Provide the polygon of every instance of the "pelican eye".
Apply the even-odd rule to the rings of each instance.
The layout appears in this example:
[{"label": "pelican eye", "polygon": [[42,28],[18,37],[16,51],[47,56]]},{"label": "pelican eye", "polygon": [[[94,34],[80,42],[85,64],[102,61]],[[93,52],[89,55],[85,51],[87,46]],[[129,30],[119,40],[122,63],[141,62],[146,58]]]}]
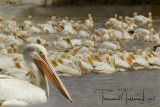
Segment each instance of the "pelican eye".
[{"label": "pelican eye", "polygon": [[42,54],[41,50],[39,53]]}]

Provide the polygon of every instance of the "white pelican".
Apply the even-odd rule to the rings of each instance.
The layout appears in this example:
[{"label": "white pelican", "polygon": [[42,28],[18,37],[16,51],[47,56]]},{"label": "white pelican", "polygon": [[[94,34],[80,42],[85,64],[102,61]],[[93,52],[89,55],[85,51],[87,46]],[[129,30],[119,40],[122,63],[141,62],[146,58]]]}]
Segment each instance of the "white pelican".
[{"label": "white pelican", "polygon": [[115,58],[116,69],[117,68],[116,70],[119,71],[126,71],[132,67],[131,62],[132,64],[132,60],[131,55],[124,53],[117,52],[114,56]]},{"label": "white pelican", "polygon": [[82,60],[77,59],[79,60],[75,59],[78,61],[75,62],[79,68],[80,68],[82,73],[89,73],[93,71],[93,69],[92,65],[91,65],[88,63]]},{"label": "white pelican", "polygon": [[55,71],[59,74],[68,74],[72,76],[73,75],[81,75],[81,73],[76,69],[74,68],[76,68],[74,63],[73,60],[63,59],[62,57],[64,56],[60,56],[60,55],[57,51],[56,57],[53,59],[52,60],[50,56],[51,63],[54,65],[55,69]]},{"label": "white pelican", "polygon": [[134,24],[134,23],[131,19],[131,17],[130,19],[127,15],[125,18],[126,23],[127,21],[128,27],[127,29],[130,28],[133,30],[138,27],[136,26],[138,25]]},{"label": "white pelican", "polygon": [[5,23],[5,27],[9,29],[9,31],[14,31],[12,30],[16,29],[16,18],[14,17],[12,17],[12,20],[7,20]]},{"label": "white pelican", "polygon": [[150,30],[142,28],[137,28],[136,30],[135,28],[134,34],[135,34],[139,37],[137,38],[142,38],[143,37],[144,39],[145,36],[150,34]]},{"label": "white pelican", "polygon": [[6,27],[5,26],[5,24],[1,16],[0,19],[0,28]]},{"label": "white pelican", "polygon": [[57,24],[57,21],[56,16],[52,16],[50,21],[47,22],[47,24],[52,24],[50,25],[54,24]]},{"label": "white pelican", "polygon": [[25,40],[25,38],[20,38],[22,39],[26,42],[30,41],[28,42],[32,43],[39,44],[44,46],[46,48],[49,44],[48,40],[42,37],[38,36],[34,37],[30,37]]},{"label": "white pelican", "polygon": [[78,46],[82,45],[82,40],[78,39],[72,39],[71,42],[73,46]]},{"label": "white pelican", "polygon": [[85,30],[81,30],[78,32],[78,36],[81,38],[88,38],[92,35],[90,31],[89,31],[87,27],[85,27]]},{"label": "white pelican", "polygon": [[158,53],[160,50],[160,42],[158,42],[154,45],[153,50],[153,51]]},{"label": "white pelican", "polygon": [[11,44],[16,44],[14,45],[18,46],[23,44],[23,42],[21,39],[17,38],[14,38],[16,37],[12,35],[8,36],[7,36],[4,41],[3,43],[6,43],[4,44],[9,46]]},{"label": "white pelican", "polygon": [[63,25],[71,22],[69,21],[68,17],[64,17],[66,18],[57,22],[60,24],[64,24]]},{"label": "white pelican", "polygon": [[146,41],[150,41],[151,42],[153,38],[153,32],[154,32],[152,28],[150,31],[150,34],[145,36],[144,39]]},{"label": "white pelican", "polygon": [[135,59],[135,60],[132,61],[133,69],[138,70],[142,69],[146,69],[150,67],[149,63],[148,62],[148,55],[147,57],[146,52],[142,51],[142,49],[137,49],[137,51],[138,55],[134,55]]},{"label": "white pelican", "polygon": [[[97,31],[100,35],[102,35],[106,33],[108,33],[108,29],[102,28],[98,28]],[[113,29],[112,28],[112,30],[113,30]]]},{"label": "white pelican", "polygon": [[[112,31],[107,30],[109,31],[108,32],[102,35],[103,40],[112,40],[112,35],[113,35]],[[113,32],[114,32],[114,31],[113,30]],[[99,35],[100,35],[100,34],[99,33]]]},{"label": "white pelican", "polygon": [[85,26],[89,27],[93,27],[94,22],[91,14],[88,14],[88,19],[85,20]]},{"label": "white pelican", "polygon": [[119,37],[118,38],[122,39],[129,40],[133,39],[134,36],[131,36],[126,30],[122,29],[122,31],[117,31],[116,29],[113,35],[112,34],[113,38]]},{"label": "white pelican", "polygon": [[136,23],[145,24],[153,22],[152,21],[152,15],[150,11],[148,14],[149,18],[146,17],[142,15],[138,15],[135,11],[134,13],[134,20]]},{"label": "white pelican", "polygon": [[43,33],[56,33],[56,31],[53,27],[52,25],[48,24],[39,24],[38,27],[41,31]]},{"label": "white pelican", "polygon": [[25,27],[29,25],[31,25],[35,24],[35,21],[31,15],[28,16],[29,20],[26,20],[23,22],[24,26]]},{"label": "white pelican", "polygon": [[150,65],[150,69],[159,69],[160,67],[160,57],[154,53],[154,52],[149,49],[151,48],[148,48],[146,53],[148,57],[148,62]]},{"label": "white pelican", "polygon": [[76,31],[74,27],[73,29],[73,25],[71,23],[67,22],[67,23],[63,25],[61,23],[60,26],[62,29],[62,33],[65,34],[77,34],[77,29]]},{"label": "white pelican", "polygon": [[[86,51],[86,53],[91,51],[95,49],[91,47],[91,43],[90,42],[88,47],[83,46],[85,47],[80,46],[74,49],[75,50],[79,50],[77,51],[76,52],[76,53],[81,54],[85,53]],[[72,50],[71,51],[72,53]]]},{"label": "white pelican", "polygon": [[152,41],[155,42],[159,42],[160,40],[160,32],[155,34],[152,36]]},{"label": "white pelican", "polygon": [[12,59],[12,58],[7,55],[2,55],[1,53],[0,58],[0,68],[3,69],[13,68],[14,67],[14,63]]},{"label": "white pelican", "polygon": [[83,45],[87,47],[87,46],[91,45],[91,47],[94,47],[94,42],[91,40],[84,40],[83,43]]},{"label": "white pelican", "polygon": [[69,94],[65,88],[62,82],[55,71],[54,70],[51,64],[48,60],[47,55],[47,53],[44,47],[40,45],[34,44],[29,44],[25,47],[23,55],[26,62],[26,66],[27,66],[32,68],[33,63],[36,66],[37,70],[33,71],[32,69],[31,71],[35,78],[33,84],[30,83],[26,81],[21,80],[5,75],[0,75],[0,95],[1,105],[14,105],[15,103],[15,101],[20,103],[23,105],[27,104],[28,103],[39,103],[46,102],[49,95],[49,91],[48,84],[46,77],[52,82],[52,83],[62,94],[63,95],[72,102],[73,102]]},{"label": "white pelican", "polygon": [[107,21],[106,24],[107,29],[112,29],[112,27],[109,21]]},{"label": "white pelican", "polygon": [[[95,68],[95,70],[96,72],[105,74],[106,72],[106,74],[110,73],[108,74],[116,72],[115,58],[113,56],[109,58],[108,61],[105,62],[93,61]],[[107,59],[106,58],[106,60],[107,60]]]},{"label": "white pelican", "polygon": [[109,18],[109,21],[111,25],[113,25],[117,23],[118,19],[117,20],[117,15],[116,13],[114,18]]},{"label": "white pelican", "polygon": [[30,34],[37,33],[42,33],[42,31],[38,28],[36,28],[36,27],[32,25],[28,25],[27,27],[26,25],[27,30],[29,30]]},{"label": "white pelican", "polygon": [[[64,74],[63,73],[65,74],[76,75],[81,75],[81,74],[78,70],[71,67],[69,67],[59,63],[55,68],[55,70],[56,72],[62,74],[60,73]],[[75,66],[74,63],[72,63],[70,64],[74,67]]]},{"label": "white pelican", "polygon": [[56,36],[56,41],[53,42],[53,44],[57,49],[61,49],[74,48],[72,43],[69,37],[62,38],[59,40],[58,41],[58,36]]},{"label": "white pelican", "polygon": [[32,78],[31,80],[31,75],[26,75],[27,73],[30,74],[25,70],[24,70],[17,68],[9,68],[7,69],[2,69],[1,74],[5,75],[3,74],[16,78],[17,79],[24,80],[30,82],[34,81],[33,80]]},{"label": "white pelican", "polygon": [[[100,46],[101,48],[110,49],[110,50],[117,50],[117,49],[120,49],[120,44],[122,45],[123,47],[126,48],[126,46],[124,44],[117,36],[116,41],[117,44],[115,44],[111,42],[108,42],[108,41],[102,43],[101,46]],[[119,44],[119,43],[121,43]]]},{"label": "white pelican", "polygon": [[[117,23],[114,23],[116,24],[112,27],[115,28],[117,30],[126,29],[128,26],[128,24],[122,21],[117,21]],[[121,17],[120,18],[121,20],[125,20]]]}]

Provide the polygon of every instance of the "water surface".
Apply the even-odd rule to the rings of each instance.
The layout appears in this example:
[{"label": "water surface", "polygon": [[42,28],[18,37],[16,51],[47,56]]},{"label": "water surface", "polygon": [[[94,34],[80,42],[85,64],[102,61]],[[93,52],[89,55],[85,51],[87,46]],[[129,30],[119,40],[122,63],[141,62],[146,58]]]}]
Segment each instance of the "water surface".
[{"label": "water surface", "polygon": [[[50,95],[49,99],[47,103],[41,104],[28,105],[28,107],[86,107],[126,107],[151,107],[151,106],[155,107],[159,107],[160,103],[160,83],[159,85],[160,77],[160,70],[147,70],[143,71],[136,71],[118,72],[111,75],[97,74],[96,73],[84,74],[80,76],[68,77],[61,77],[61,78],[75,103],[71,103],[66,99],[50,84]],[[47,21],[51,16],[56,15],[59,19],[67,16],[71,19],[75,19],[75,20],[87,18],[86,17],[88,13],[92,13],[93,17],[96,22],[95,28],[102,27],[104,26],[104,22],[106,21],[108,17],[114,16],[115,12],[119,15],[126,16],[132,16],[132,13],[136,11],[141,14],[146,15],[150,10],[153,14],[154,22],[154,27],[156,31],[160,31],[160,13],[158,12],[159,6],[71,6],[63,7],[65,6],[57,7],[49,7],[45,8],[41,7],[31,4],[26,5],[4,6],[0,6],[0,14],[5,20],[9,19],[13,16],[16,16],[20,26],[22,22],[27,16],[31,14],[35,18],[38,23],[42,23]],[[125,94],[123,100],[115,101],[104,101],[102,104],[102,91],[95,91],[98,89],[106,89],[109,91],[104,91],[104,96],[110,98],[116,98],[121,95],[123,90],[127,89],[128,96],[132,96],[135,98],[143,98],[143,89],[144,91],[144,99],[151,98],[156,98],[150,102],[144,101],[142,105],[140,101],[128,101],[127,106],[125,100]],[[134,41],[124,41],[127,46],[127,51],[131,51],[132,47],[135,46],[139,48],[145,49],[147,46],[152,48],[155,43],[147,43],[141,40]],[[49,40],[54,40],[54,36],[52,34],[46,35],[42,34],[40,35],[44,37]],[[54,47],[50,46],[49,49],[54,50]],[[34,36],[39,36],[39,34],[35,34]]]}]

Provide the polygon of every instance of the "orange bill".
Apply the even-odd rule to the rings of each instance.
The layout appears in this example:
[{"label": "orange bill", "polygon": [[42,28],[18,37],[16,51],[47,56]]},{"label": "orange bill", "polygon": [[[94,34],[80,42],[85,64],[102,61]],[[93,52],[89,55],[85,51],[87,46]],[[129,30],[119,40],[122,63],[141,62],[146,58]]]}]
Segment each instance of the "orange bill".
[{"label": "orange bill", "polygon": [[72,54],[74,57],[77,53],[82,47],[82,46],[79,47],[74,49],[72,53]]},{"label": "orange bill", "polygon": [[98,31],[94,32],[96,33],[96,35],[100,37],[101,41],[103,40],[102,35],[100,35]]},{"label": "orange bill", "polygon": [[89,28],[85,28],[86,32],[91,36],[92,36],[91,32],[87,29]]},{"label": "orange bill", "polygon": [[126,47],[122,41],[117,37],[116,40],[121,43],[121,44],[125,49]]},{"label": "orange bill", "polygon": [[75,25],[73,25],[73,29],[74,29],[78,32],[79,32],[79,28]]},{"label": "orange bill", "polygon": [[88,49],[89,52],[92,45],[91,42],[89,42]]},{"label": "orange bill", "polygon": [[86,73],[87,73],[87,71],[83,66],[80,60],[78,63],[79,68],[80,66],[81,71],[82,71]]},{"label": "orange bill", "polygon": [[59,30],[63,30],[62,29],[59,25],[55,24],[51,25],[54,27],[54,26],[58,28]]},{"label": "orange bill", "polygon": [[2,18],[0,21],[1,22],[4,27],[5,25],[5,24]]},{"label": "orange bill", "polygon": [[94,22],[91,14],[88,14],[88,17],[91,23],[93,24]]},{"label": "orange bill", "polygon": [[110,31],[108,32],[110,40],[112,39],[112,36]]},{"label": "orange bill", "polygon": [[68,38],[67,37],[67,42],[72,46],[70,47],[74,48],[70,39]]},{"label": "orange bill", "polygon": [[45,32],[44,31],[41,25],[38,26],[41,32]]},{"label": "orange bill", "polygon": [[53,22],[57,22],[57,20],[55,16],[53,16],[52,19]]},{"label": "orange bill", "polygon": [[25,43],[30,44],[22,35],[19,35],[18,38],[22,39]]},{"label": "orange bill", "polygon": [[41,59],[34,59],[35,62],[40,69],[43,73],[52,83],[59,91],[61,94],[72,102],[73,102],[73,101],[70,96],[68,92],[63,84],[61,80],[57,74],[54,70],[51,64],[46,56],[42,53],[40,53]]},{"label": "orange bill", "polygon": [[152,35],[153,35],[153,31],[151,29],[149,36],[149,40],[147,41],[151,41]]},{"label": "orange bill", "polygon": [[156,56],[156,54],[150,49],[147,50],[151,53],[149,54],[152,54],[155,58]]},{"label": "orange bill", "polygon": [[34,19],[33,18],[32,16],[30,20],[33,21],[31,22],[35,24],[36,23]]}]

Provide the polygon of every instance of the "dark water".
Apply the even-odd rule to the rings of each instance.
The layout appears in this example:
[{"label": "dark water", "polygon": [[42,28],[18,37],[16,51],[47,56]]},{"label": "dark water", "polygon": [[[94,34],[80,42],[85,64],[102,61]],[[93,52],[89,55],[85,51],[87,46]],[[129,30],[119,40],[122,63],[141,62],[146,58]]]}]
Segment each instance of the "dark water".
[{"label": "dark water", "polygon": [[[28,105],[28,107],[152,107],[160,107],[160,71],[158,70],[153,71],[129,71],[125,72],[115,73],[111,75],[105,75],[92,73],[90,74],[84,74],[80,76],[70,77],[61,77],[74,102],[75,103],[71,103],[66,99],[50,84],[50,97],[47,103],[41,104]],[[156,31],[160,31],[159,22],[160,24],[160,14],[159,12],[160,6],[88,6],[54,7],[50,7],[44,8],[35,6],[31,4],[26,5],[6,6],[0,6],[0,16],[6,19],[11,19],[12,16],[16,16],[19,23],[21,23],[30,14],[35,18],[38,23],[41,23],[49,20],[49,17],[55,15],[59,18],[63,18],[67,16],[71,19],[85,19],[88,13],[92,13],[93,17],[97,23],[96,24],[96,28],[104,26],[104,22],[106,21],[108,17],[114,16],[115,12],[119,15],[126,16],[132,16],[132,13],[136,11],[141,14],[146,15],[150,10],[153,14],[154,22],[154,26]],[[145,47],[151,47],[156,43],[147,43],[141,40],[137,41],[125,41],[125,44],[127,44],[127,50],[130,51],[132,46],[135,46],[139,48],[145,49]],[[106,100],[102,102],[102,91],[96,89],[105,89],[108,91],[103,91],[104,97],[107,98],[116,98],[123,93],[122,100],[114,101],[110,101]],[[129,99],[131,97],[145,99],[145,101],[141,100],[142,101],[127,101],[126,105],[126,91]],[[50,39],[54,37],[50,35],[47,35],[45,38]],[[45,35],[40,35],[43,36]],[[144,95],[143,93],[144,90]]]}]

